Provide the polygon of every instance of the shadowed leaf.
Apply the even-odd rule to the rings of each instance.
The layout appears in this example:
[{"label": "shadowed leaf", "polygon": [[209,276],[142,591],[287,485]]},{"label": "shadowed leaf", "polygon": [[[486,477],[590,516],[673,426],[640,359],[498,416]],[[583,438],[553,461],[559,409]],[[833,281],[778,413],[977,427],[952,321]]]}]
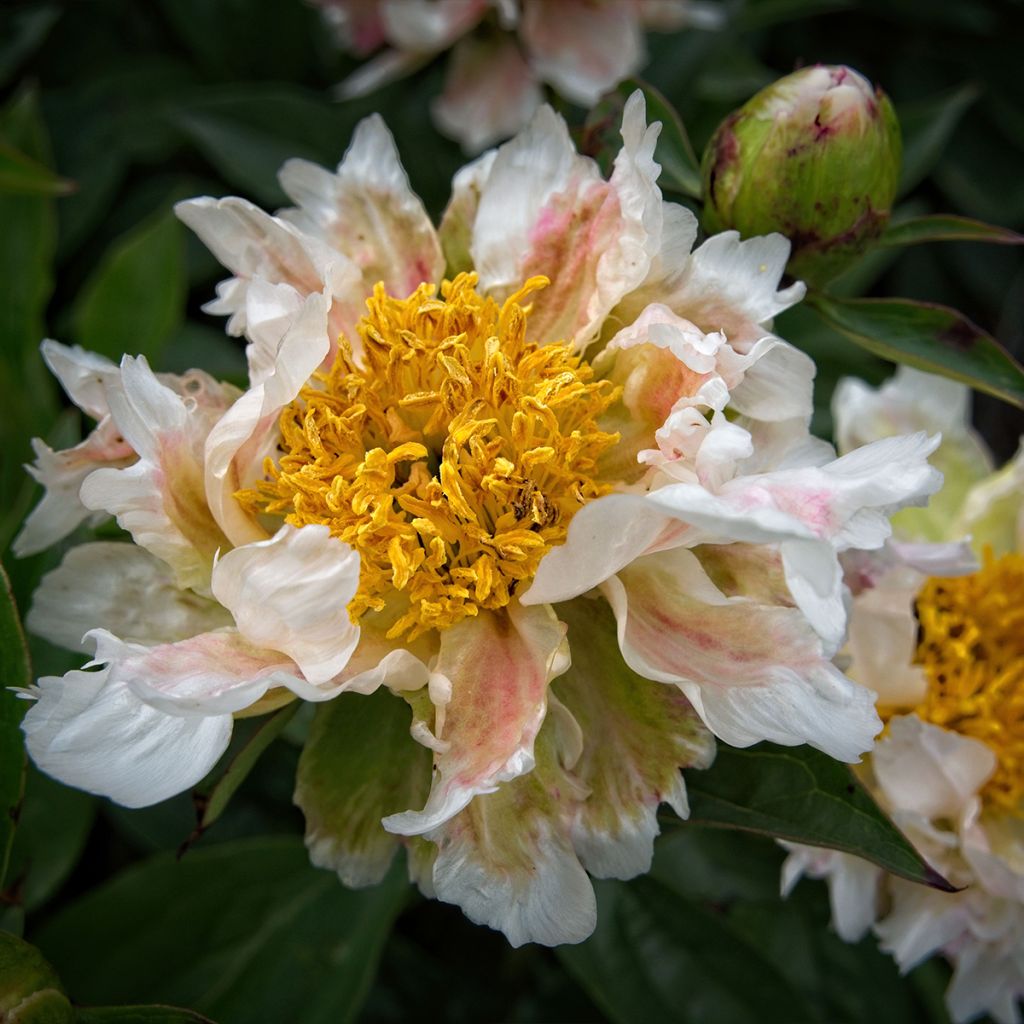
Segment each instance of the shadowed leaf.
[{"label": "shadowed leaf", "polygon": [[994,244],[1015,245],[1024,244],[1024,236],[1014,231],[969,218],[944,214],[939,214],[914,218],[890,225],[878,243],[885,247],[896,247],[940,241],[974,241]]}]

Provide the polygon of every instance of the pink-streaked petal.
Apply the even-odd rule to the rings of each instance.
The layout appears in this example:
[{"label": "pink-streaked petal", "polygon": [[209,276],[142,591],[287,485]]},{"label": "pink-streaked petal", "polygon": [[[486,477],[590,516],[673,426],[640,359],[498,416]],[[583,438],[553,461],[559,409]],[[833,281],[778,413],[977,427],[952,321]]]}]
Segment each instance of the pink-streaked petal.
[{"label": "pink-streaked petal", "polygon": [[596,5],[585,0],[559,0],[556,12],[546,0],[523,0],[520,35],[535,73],[572,102],[588,108],[613,86],[639,69],[644,59],[644,42],[637,11],[629,3],[609,3]]},{"label": "pink-streaked petal", "polygon": [[879,742],[872,756],[874,774],[882,794],[893,811],[910,811],[928,819],[943,818],[958,820],[965,807],[996,769],[996,759],[992,751],[981,742],[923,721],[915,715],[902,715],[890,720],[886,734]]},{"label": "pink-streaked petal", "polygon": [[800,612],[792,608],[763,605],[744,598],[728,598],[716,588],[692,552],[679,548],[638,561],[602,587],[617,617],[620,648],[628,665],[643,677],[680,686],[711,731],[730,744],[744,747],[765,739],[787,745],[810,744],[841,760],[853,761],[871,746],[874,735],[881,729],[871,692],[845,678],[830,662],[819,639]]},{"label": "pink-streaked petal", "polygon": [[450,58],[443,93],[431,103],[433,117],[440,131],[459,142],[467,153],[475,154],[523,129],[542,102],[542,93],[518,47],[510,37],[497,35],[487,38],[468,37],[456,46]]},{"label": "pink-streaked petal", "polygon": [[41,352],[45,362],[75,405],[97,421],[102,420],[109,411],[106,394],[106,386],[116,380],[120,374],[118,367],[105,357],[82,349],[78,346],[66,346],[51,339],[45,339],[41,345]]},{"label": "pink-streaked petal", "polygon": [[594,588],[644,553],[658,547],[668,534],[681,535],[687,528],[673,521],[671,515],[653,506],[643,494],[611,494],[588,503],[573,517],[565,543],[552,549],[544,556],[528,589],[519,597],[522,604],[531,606],[568,600]]},{"label": "pink-streaked petal", "polygon": [[493,792],[500,784],[530,771],[534,764],[534,742],[545,716],[548,681],[566,668],[565,629],[548,607],[520,608],[514,604],[503,613],[485,613],[451,627],[443,633],[435,673],[451,683],[451,699],[438,710],[435,734],[446,747],[436,758],[435,778],[428,801],[421,811],[407,811],[384,819],[388,831],[408,835],[424,834],[454,817],[478,794]]},{"label": "pink-streaked petal", "polygon": [[226,542],[206,503],[203,482],[203,446],[212,421],[221,410],[199,406],[158,381],[143,358],[124,357],[119,385],[107,388],[112,418],[126,441],[139,456],[139,460],[125,469],[99,469],[88,476],[81,486],[81,502],[88,508],[116,515],[119,525],[132,534],[134,541],[170,565],[180,586],[201,589],[207,588],[214,554]]},{"label": "pink-streaked petal", "polygon": [[567,188],[555,194],[543,205],[530,229],[527,248],[520,261],[520,275],[523,280],[539,273],[547,276],[552,284],[536,296],[529,326],[542,340],[571,340],[581,350],[594,340],[611,310],[646,278],[659,247],[663,214],[661,193],[655,183],[661,167],[654,161],[654,150],[661,127],[660,122],[647,126],[644,95],[637,90],[625,103],[621,132],[624,144],[616,158],[610,181]]},{"label": "pink-streaked petal", "polygon": [[283,334],[278,338],[271,370],[236,402],[210,431],[205,448],[205,488],[210,510],[227,537],[236,545],[266,539],[266,532],[238,503],[233,494],[262,476],[263,455],[269,455],[280,409],[294,399],[328,353],[327,306],[323,295],[315,294],[306,298],[292,322],[282,322]]},{"label": "pink-streaked petal", "polygon": [[523,283],[522,256],[529,251],[531,235],[535,232],[544,208],[563,192],[579,195],[596,186],[606,190],[594,161],[577,155],[563,119],[547,106],[542,106],[534,116],[526,130],[499,149],[482,188],[473,228],[470,250],[474,269],[479,273],[481,287],[502,296],[516,290]]},{"label": "pink-streaked petal", "polygon": [[530,942],[551,946],[584,941],[596,925],[596,905],[592,886],[573,848],[570,831],[573,812],[587,792],[565,768],[554,720],[549,720],[536,740],[537,764],[530,774],[510,781],[496,791],[477,796],[463,811],[426,836],[437,848],[428,886],[437,899],[459,906],[471,921],[502,931],[514,948]]},{"label": "pink-streaked petal", "polygon": [[230,615],[220,604],[177,586],[172,573],[165,563],[137,545],[117,542],[95,542],[80,545],[69,550],[60,566],[44,576],[34,594],[26,622],[29,631],[74,652],[93,651],[93,645],[82,642],[87,631],[103,626],[129,642],[148,644],[170,643],[233,624]]},{"label": "pink-streaked petal", "polygon": [[125,467],[134,462],[136,457],[131,445],[125,441],[113,420],[108,416],[79,444],[69,449],[55,451],[38,438],[31,440],[36,462],[26,466],[27,471],[45,490],[44,496],[27,517],[12,545],[13,553],[20,558],[43,550],[72,533],[80,524],[90,519],[102,519],[82,502],[80,495],[82,483],[95,469]]},{"label": "pink-streaked petal", "polygon": [[573,844],[586,869],[595,877],[629,879],[650,869],[654,837],[659,833],[656,813],[661,802],[668,803],[682,817],[689,815],[686,791],[680,768],[706,768],[714,757],[714,739],[701,722],[681,690],[642,679],[627,668],[617,648],[615,619],[604,601],[577,600],[560,606],[559,614],[568,625],[573,664],[552,686],[582,731],[582,750],[572,765],[574,774],[590,793],[579,805],[573,823]]},{"label": "pink-streaked petal", "polygon": [[303,699],[316,701],[328,699],[339,691],[338,687],[317,687],[305,680],[294,662],[279,652],[254,647],[233,629],[201,634],[175,643],[146,646],[124,642],[101,628],[90,633],[96,645],[96,663],[109,665],[110,680],[126,685],[147,704],[173,714],[194,713],[217,714],[239,712],[256,703],[273,687],[285,687]]},{"label": "pink-streaked petal", "polygon": [[313,0],[314,5],[322,11],[324,18],[334,29],[342,46],[359,56],[366,56],[385,42],[385,28],[381,7],[381,0]]},{"label": "pink-streaked petal", "polygon": [[110,679],[108,669],[94,672],[73,671],[62,677],[44,677],[38,681],[37,699],[27,712],[22,724],[27,750],[39,768],[65,784],[107,797],[125,806],[140,807],[160,802],[195,785],[210,771],[227,747],[232,729],[231,715],[168,714],[140,700],[125,683]]},{"label": "pink-streaked petal", "polygon": [[219,602],[231,611],[241,635],[255,646],[286,653],[299,667],[306,678],[316,686],[330,681],[345,668],[359,639],[359,628],[350,621],[346,608],[359,586],[359,556],[351,547],[331,535],[327,526],[312,525],[299,528],[285,524],[272,538],[238,547],[220,557],[213,571],[212,592]]},{"label": "pink-streaked petal", "polygon": [[437,234],[422,203],[411,190],[393,139],[382,118],[375,114],[361,121],[354,132],[352,141],[335,174],[309,161],[294,159],[285,163],[278,175],[283,189],[298,208],[281,212],[278,216],[345,256],[360,271],[362,295],[370,295],[375,284],[382,281],[392,296],[405,297],[422,284],[439,281],[445,267]]}]

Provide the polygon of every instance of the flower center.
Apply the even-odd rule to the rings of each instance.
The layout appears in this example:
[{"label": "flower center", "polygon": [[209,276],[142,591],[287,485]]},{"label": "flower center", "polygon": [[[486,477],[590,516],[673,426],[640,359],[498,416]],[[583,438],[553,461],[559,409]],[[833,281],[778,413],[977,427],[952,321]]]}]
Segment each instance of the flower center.
[{"label": "flower center", "polygon": [[973,575],[956,578],[931,578],[916,600],[921,632],[916,660],[923,666],[929,685],[924,701],[915,711],[921,718],[983,742],[997,755],[997,769],[981,792],[987,807],[1019,813],[1024,792],[1024,555],[1011,554],[995,559],[986,551],[983,569]]},{"label": "flower center", "polygon": [[536,276],[502,304],[476,293],[476,274],[460,274],[439,289],[425,283],[406,299],[393,298],[378,283],[358,327],[363,352],[357,358],[344,336],[331,369],[316,374],[280,418],[280,457],[265,466],[266,480],[236,496],[253,511],[282,515],[292,525],[323,524],[361,554],[361,586],[348,608],[354,622],[369,610],[386,614],[390,636],[413,639],[429,629],[443,629],[483,609],[507,606],[519,582],[531,579],[544,553],[564,540],[570,519],[585,502],[610,490],[595,479],[597,459],[619,436],[599,430],[596,420],[620,394],[609,381],[594,381],[592,368],[565,343],[541,344],[526,340],[528,307],[521,300],[549,282]]}]

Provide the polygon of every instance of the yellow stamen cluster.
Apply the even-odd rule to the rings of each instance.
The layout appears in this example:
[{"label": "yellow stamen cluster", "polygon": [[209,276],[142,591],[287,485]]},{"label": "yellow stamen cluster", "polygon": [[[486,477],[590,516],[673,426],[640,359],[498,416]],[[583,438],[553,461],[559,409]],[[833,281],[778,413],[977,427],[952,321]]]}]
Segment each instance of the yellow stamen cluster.
[{"label": "yellow stamen cluster", "polygon": [[989,808],[1019,813],[1024,792],[1024,556],[1012,554],[995,559],[987,552],[982,570],[966,577],[929,579],[916,601],[921,631],[917,660],[923,667],[929,683],[924,702],[914,710],[921,718],[985,743],[997,756],[997,769],[981,793]]},{"label": "yellow stamen cluster", "polygon": [[425,283],[406,299],[393,298],[378,283],[358,327],[363,349],[357,357],[344,337],[331,370],[316,375],[280,417],[280,457],[265,464],[266,480],[237,498],[254,511],[280,515],[292,525],[323,524],[361,554],[361,585],[348,610],[354,621],[369,610],[386,614],[390,637],[414,638],[429,629],[443,629],[483,609],[507,606],[517,585],[532,577],[543,554],[564,540],[570,519],[583,504],[609,489],[595,479],[597,459],[619,436],[599,430],[596,420],[619,395],[611,383],[594,380],[590,366],[563,342],[540,345],[527,339],[527,295],[549,283],[536,276],[502,304],[476,293],[476,275],[462,274],[437,289]]}]

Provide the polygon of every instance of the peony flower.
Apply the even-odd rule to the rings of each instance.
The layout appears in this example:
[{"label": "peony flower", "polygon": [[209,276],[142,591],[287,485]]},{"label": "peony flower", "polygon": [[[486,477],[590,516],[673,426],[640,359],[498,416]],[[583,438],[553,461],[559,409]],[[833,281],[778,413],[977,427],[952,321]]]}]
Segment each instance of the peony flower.
[{"label": "peony flower", "polygon": [[362,122],[336,174],[300,160],[285,164],[280,181],[297,206],[272,216],[239,198],[188,200],[177,211],[232,273],[208,307],[248,340],[249,388],[218,415],[131,356],[102,381],[112,420],[133,454],[131,465],[95,469],[80,486],[85,507],[112,513],[133,541],[81,544],[43,581],[27,621],[39,635],[95,654],[88,668],[38,682],[24,725],[29,752],[45,772],[133,807],[154,802],[197,783],[225,751],[234,717],[268,711],[296,698],[319,703],[296,787],[312,859],[354,886],[377,882],[402,844],[421,888],[520,942],[579,942],[595,927],[591,875],[626,879],[649,868],[660,803],[688,813],[681,768],[708,765],[715,742],[808,744],[854,761],[881,727],[870,691],[844,677],[831,660],[846,630],[839,552],[882,546],[893,509],[922,502],[940,481],[925,459],[938,442],[922,433],[868,445],[841,458],[808,434],[813,363],[766,326],[804,290],[777,287],[789,248],[784,238],[713,237],[691,253],[697,227],[689,211],[661,200],[653,154],[657,135],[638,92],[625,107],[621,149],[609,180],[573,149],[564,121],[543,107],[524,134],[460,171],[439,230],[411,191],[388,130],[377,116]]},{"label": "peony flower", "polygon": [[[869,442],[898,429],[942,430],[944,439],[934,458],[946,473],[946,484],[927,510],[906,510],[895,517],[899,539],[886,553],[850,562],[850,576],[856,591],[850,628],[850,675],[875,691],[888,726],[863,771],[874,793],[929,863],[963,891],[950,895],[909,884],[849,855],[794,846],[784,868],[784,892],[804,873],[829,879],[835,928],[844,939],[857,941],[872,927],[903,971],[939,952],[952,962],[955,972],[945,1000],[957,1024],[988,1012],[1002,1024],[1020,1021],[1018,1002],[1024,990],[1024,666],[1024,453],[996,473],[989,453],[968,426],[968,388],[903,367],[877,391],[857,381],[843,381],[834,398],[839,445]],[[967,534],[975,551],[960,540]]]},{"label": "peony flower", "polygon": [[722,23],[721,11],[715,4],[677,0],[622,0],[594,3],[587,0],[316,0],[345,50],[362,57],[386,47],[341,84],[338,91],[342,98],[361,96],[394,79],[415,70],[449,48],[453,48],[443,93],[432,104],[434,122],[443,133],[460,142],[468,153],[477,153],[523,129],[542,102],[545,83],[568,100],[587,108],[618,83],[638,72],[645,62],[644,28],[670,32],[688,24],[714,29]]}]

